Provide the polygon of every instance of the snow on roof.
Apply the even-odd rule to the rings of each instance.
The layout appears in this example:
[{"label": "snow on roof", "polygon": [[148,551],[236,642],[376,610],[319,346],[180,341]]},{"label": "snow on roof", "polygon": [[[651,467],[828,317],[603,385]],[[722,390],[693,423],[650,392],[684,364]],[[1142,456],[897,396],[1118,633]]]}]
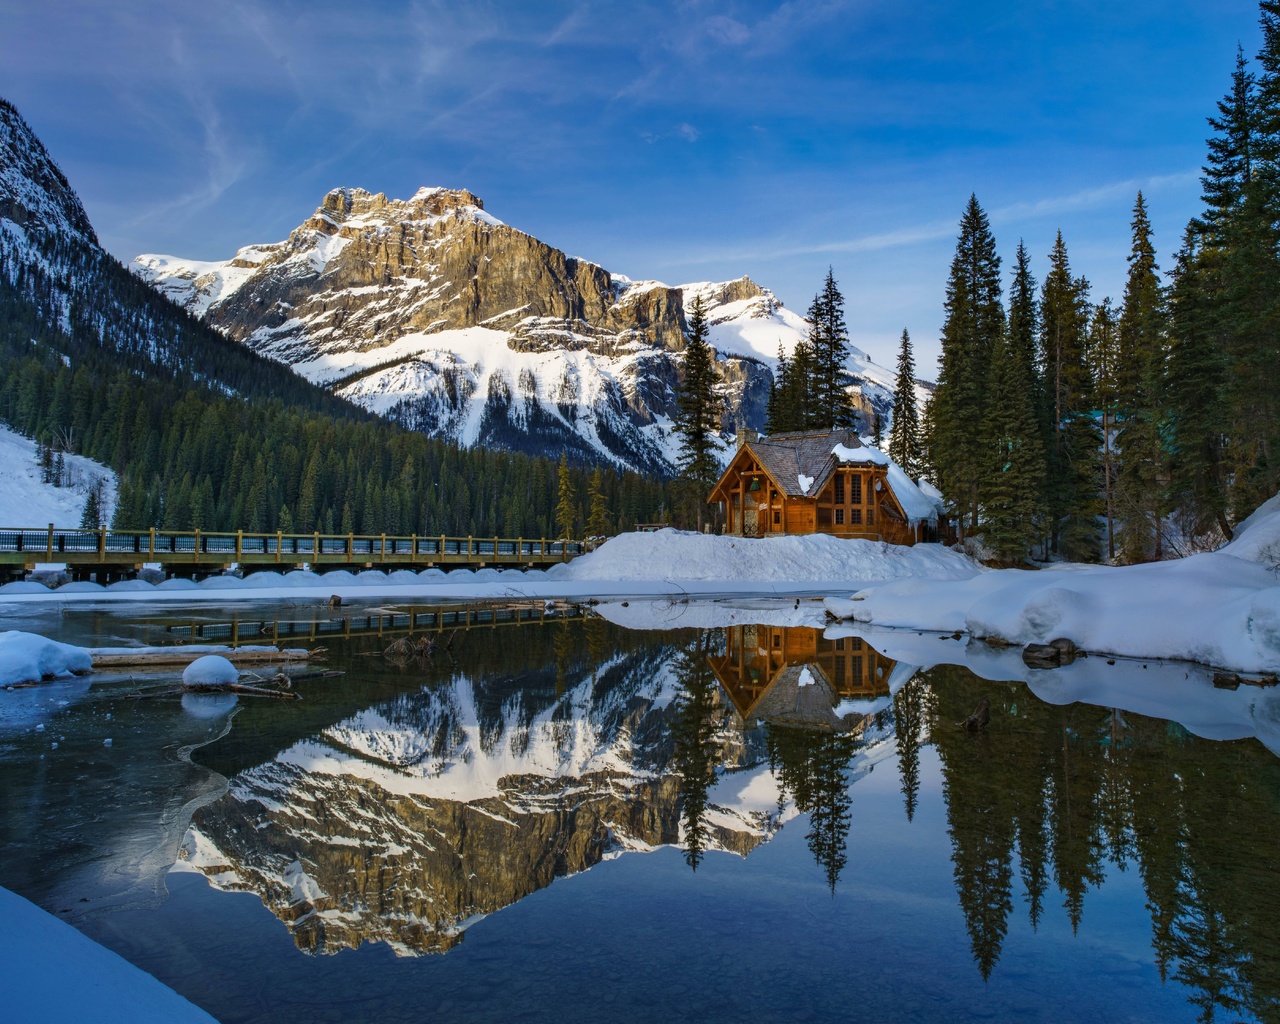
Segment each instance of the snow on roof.
[{"label": "snow on roof", "polygon": [[911,524],[924,521],[936,522],[941,508],[941,494],[929,484],[929,494],[909,476],[904,469],[883,452],[871,446],[863,445],[856,448],[850,448],[838,443],[831,451],[840,464],[868,464],[887,467],[887,478],[891,489]]}]

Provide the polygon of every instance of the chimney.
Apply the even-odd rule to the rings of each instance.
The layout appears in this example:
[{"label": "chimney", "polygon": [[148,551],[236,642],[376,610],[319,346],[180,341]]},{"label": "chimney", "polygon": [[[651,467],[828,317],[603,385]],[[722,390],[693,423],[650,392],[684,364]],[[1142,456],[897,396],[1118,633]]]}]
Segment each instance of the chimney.
[{"label": "chimney", "polygon": [[758,440],[759,435],[757,430],[741,427],[737,434],[737,447],[741,448],[744,444]]}]

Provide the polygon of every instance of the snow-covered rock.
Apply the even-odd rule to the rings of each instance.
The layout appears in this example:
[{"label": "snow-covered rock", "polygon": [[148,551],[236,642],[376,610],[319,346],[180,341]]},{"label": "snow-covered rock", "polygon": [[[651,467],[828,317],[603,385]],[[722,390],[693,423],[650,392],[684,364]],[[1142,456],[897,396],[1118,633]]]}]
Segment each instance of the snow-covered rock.
[{"label": "snow-covered rock", "polygon": [[8,686],[45,680],[88,672],[93,667],[89,652],[81,648],[51,640],[36,634],[13,630],[0,633],[0,686]]},{"label": "snow-covered rock", "polygon": [[237,682],[239,673],[235,666],[226,658],[220,655],[205,655],[190,663],[183,671],[182,679],[184,686],[209,685],[227,685]]}]

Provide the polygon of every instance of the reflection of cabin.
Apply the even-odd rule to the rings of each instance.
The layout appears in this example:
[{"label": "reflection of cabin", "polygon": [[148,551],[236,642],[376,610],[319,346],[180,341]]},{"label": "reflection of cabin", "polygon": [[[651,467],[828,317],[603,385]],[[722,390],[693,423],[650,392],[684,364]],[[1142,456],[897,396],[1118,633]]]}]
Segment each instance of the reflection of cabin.
[{"label": "reflection of cabin", "polygon": [[795,677],[805,668],[828,688],[834,702],[845,699],[871,699],[889,694],[889,679],[896,663],[877,652],[858,637],[826,639],[820,629],[809,627],[779,627],[740,625],[726,629],[726,653],[708,657],[711,668],[744,721],[759,715],[766,704],[769,691],[786,682],[796,683]]},{"label": "reflection of cabin", "polygon": [[707,500],[724,504],[726,533],[742,536],[825,533],[845,537],[879,540],[906,545],[938,539],[938,501],[879,450],[862,444],[854,430],[786,433],[761,438],[746,430],[740,432],[738,449]]}]

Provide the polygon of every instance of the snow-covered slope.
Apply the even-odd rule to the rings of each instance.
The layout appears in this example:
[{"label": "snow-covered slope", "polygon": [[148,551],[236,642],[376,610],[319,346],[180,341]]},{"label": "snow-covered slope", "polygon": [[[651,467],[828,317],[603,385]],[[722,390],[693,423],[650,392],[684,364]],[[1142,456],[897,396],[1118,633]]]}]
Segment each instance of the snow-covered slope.
[{"label": "snow-covered slope", "polygon": [[[489,215],[478,197],[461,189],[425,188],[406,201],[347,187],[330,192],[315,213],[283,242],[247,246],[225,262],[204,262],[159,255],[138,256],[133,271],[218,329],[357,403],[426,433],[450,437],[467,446],[501,447],[554,455],[566,449],[575,457],[660,472],[671,470],[676,450],[671,431],[690,303],[701,295],[708,309],[719,374],[725,438],[743,427],[762,428],[777,351],[790,353],[807,331],[806,322],[749,279],[672,287],[656,281],[635,281],[553,248]],[[887,421],[893,374],[855,349],[849,364],[851,390],[869,425],[873,410]]]},{"label": "snow-covered slope", "polygon": [[22,235],[29,231],[44,234],[58,234],[96,245],[97,239],[81,203],[61,171],[15,109],[0,98],[0,230]]},{"label": "snow-covered slope", "polygon": [[70,454],[64,456],[65,467],[63,485],[59,487],[43,482],[36,459],[37,443],[0,424],[0,526],[28,526],[51,523],[60,528],[73,528],[79,525],[86,500],[91,489],[101,482],[104,520],[109,522],[111,513],[115,506],[117,481],[112,470],[84,457]]}]

